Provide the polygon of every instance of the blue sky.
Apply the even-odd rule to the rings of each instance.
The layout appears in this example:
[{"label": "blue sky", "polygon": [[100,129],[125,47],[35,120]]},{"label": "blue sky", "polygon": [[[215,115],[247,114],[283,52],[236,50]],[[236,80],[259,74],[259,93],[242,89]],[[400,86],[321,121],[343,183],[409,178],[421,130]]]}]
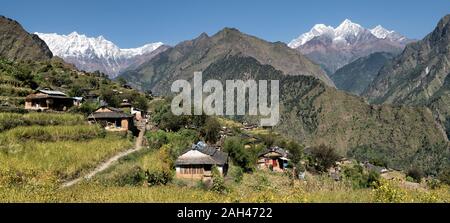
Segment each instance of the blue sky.
[{"label": "blue sky", "polygon": [[172,45],[181,41],[194,38],[203,32],[212,35],[224,27],[235,27],[242,31],[270,41],[279,41],[288,42],[302,33],[308,31],[314,24],[319,23],[336,26],[346,18],[369,28],[379,24],[389,29],[393,29],[411,38],[420,39],[433,30],[439,19],[450,12],[450,1],[446,0],[400,0],[396,1],[378,0],[374,1],[350,0],[329,1],[319,0],[302,1],[286,0],[270,1],[258,0],[228,0],[224,1],[212,0],[164,0],[159,1],[129,0],[79,0],[75,1],[51,0],[1,0],[0,14],[18,20],[29,32],[55,32],[61,34],[67,34],[74,31],[92,36],[102,35],[122,48],[136,47],[146,43],[159,41]]}]

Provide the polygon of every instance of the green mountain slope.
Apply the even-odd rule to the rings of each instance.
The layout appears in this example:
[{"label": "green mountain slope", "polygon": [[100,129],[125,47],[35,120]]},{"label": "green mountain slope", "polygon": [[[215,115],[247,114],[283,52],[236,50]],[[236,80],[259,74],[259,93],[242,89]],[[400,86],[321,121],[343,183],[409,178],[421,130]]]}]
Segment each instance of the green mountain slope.
[{"label": "green mountain slope", "polygon": [[226,28],[210,37],[204,34],[193,40],[183,42],[168,50],[160,54],[148,62],[134,70],[126,72],[120,75],[141,89],[150,89],[157,94],[167,93],[173,81],[179,79],[192,79],[194,71],[203,71],[212,63],[227,56],[240,54],[254,58],[263,64],[269,64],[286,74],[293,75],[300,75],[313,76],[318,78],[328,85],[334,86],[332,82],[322,69],[295,50],[290,48],[283,43],[270,43],[252,36],[244,34],[235,29],[230,28]]},{"label": "green mountain slope", "polygon": [[433,32],[429,34],[422,40],[408,45],[402,53],[380,70],[379,74],[363,95],[369,98],[370,102],[379,103],[405,104],[412,105],[423,105],[428,106],[433,109],[437,120],[441,122],[446,128],[447,134],[450,135],[450,115],[449,111],[450,79],[450,14],[440,20]]},{"label": "green mountain slope", "polygon": [[18,60],[22,61],[29,60],[47,60],[52,58],[52,54],[45,42],[40,39],[37,35],[31,34],[25,31],[19,23],[11,19],[7,18],[3,16],[0,16],[0,58],[4,58],[12,60]]},{"label": "green mountain slope", "polygon": [[[374,151],[380,151],[388,159],[400,160],[403,162],[394,162],[395,166],[404,168],[411,164],[410,159],[421,149],[427,146],[446,142],[446,135],[440,130],[440,126],[436,123],[430,110],[426,108],[384,105],[369,105],[363,99],[325,85],[315,78],[303,76],[288,76],[268,65],[263,65],[253,58],[238,56],[231,56],[217,61],[209,66],[204,72],[203,80],[218,79],[222,81],[230,79],[280,80],[281,121],[275,130],[284,134],[289,137],[309,146],[323,144],[337,148],[340,153],[344,155],[359,148],[369,148]],[[245,119],[258,123],[260,117],[245,117]],[[246,74],[244,79],[242,73]]]},{"label": "green mountain slope", "polygon": [[374,79],[377,75],[379,71],[385,63],[394,57],[394,55],[390,53],[382,52],[377,52],[365,57],[360,58],[352,62],[337,70],[334,74],[330,75],[337,88],[351,93],[356,95],[360,95],[369,85]]}]

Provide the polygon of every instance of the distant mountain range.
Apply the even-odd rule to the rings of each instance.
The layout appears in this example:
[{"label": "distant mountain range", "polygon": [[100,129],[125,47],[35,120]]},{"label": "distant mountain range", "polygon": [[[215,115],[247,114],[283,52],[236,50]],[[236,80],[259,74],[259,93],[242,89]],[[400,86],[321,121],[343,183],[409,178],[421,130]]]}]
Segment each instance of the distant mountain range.
[{"label": "distant mountain range", "polygon": [[113,78],[117,76],[123,70],[130,66],[137,66],[141,63],[152,58],[154,55],[168,48],[160,42],[147,44],[138,48],[122,49],[117,46],[113,43],[102,36],[96,37],[88,37],[85,35],[74,32],[67,35],[61,35],[54,33],[34,33],[45,41],[54,55],[62,58],[67,62],[72,63],[79,69],[92,72],[97,70],[107,74]]},{"label": "distant mountain range", "polygon": [[358,24],[354,23],[347,18],[336,28],[322,24],[317,24],[308,32],[301,35],[297,38],[291,41],[288,45],[292,48],[297,49],[310,59],[320,65],[329,74],[333,74],[336,70],[353,61],[361,57],[367,56],[375,52],[387,52],[397,54],[401,52],[406,44],[412,41],[406,37],[394,31],[390,31],[379,25],[372,29],[367,29]]},{"label": "distant mountain range", "polygon": [[313,63],[299,52],[290,48],[286,44],[279,42],[271,43],[250,35],[245,34],[234,28],[225,28],[211,37],[204,32],[195,39],[182,42],[175,46],[159,54],[152,59],[133,70],[126,71],[120,76],[127,79],[136,87],[142,89],[149,89],[156,93],[163,94],[169,92],[170,86],[174,80],[179,79],[191,80],[195,71],[203,71],[211,64],[220,59],[237,55],[251,57],[255,59],[262,64],[267,64],[272,66],[286,75],[295,75],[312,76],[322,81],[329,86],[334,86],[333,82],[319,66]]}]

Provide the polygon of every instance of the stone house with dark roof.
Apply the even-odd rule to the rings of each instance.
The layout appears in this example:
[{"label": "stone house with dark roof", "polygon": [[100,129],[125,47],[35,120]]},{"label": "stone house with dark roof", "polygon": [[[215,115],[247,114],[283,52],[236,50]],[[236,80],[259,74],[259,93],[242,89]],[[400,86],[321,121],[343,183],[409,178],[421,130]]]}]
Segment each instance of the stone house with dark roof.
[{"label": "stone house with dark roof", "polygon": [[285,170],[284,169],[286,168],[289,161],[288,156],[288,152],[285,150],[279,147],[275,146],[276,147],[270,147],[259,153],[257,163],[258,168],[263,169],[270,169],[274,171],[280,172]]},{"label": "stone house with dark roof", "polygon": [[200,143],[195,144],[187,151],[177,158],[175,162],[176,172],[176,178],[193,179],[201,179],[208,178],[212,176],[212,167],[216,166],[223,177],[227,174],[228,168],[228,153],[222,152],[218,148],[211,146],[207,145],[203,142],[198,142]]},{"label": "stone house with dark roof", "polygon": [[133,124],[133,116],[122,111],[122,110],[112,107],[102,106],[88,116],[88,121],[91,123],[97,123],[104,127],[108,131],[127,131],[132,129],[134,125]]},{"label": "stone house with dark roof", "polygon": [[60,91],[49,90],[45,89],[46,90],[38,90],[34,93],[26,96],[25,101],[25,110],[34,110],[43,111],[48,110],[61,111],[65,111],[69,108],[73,106],[75,99],[67,96],[66,94]]}]

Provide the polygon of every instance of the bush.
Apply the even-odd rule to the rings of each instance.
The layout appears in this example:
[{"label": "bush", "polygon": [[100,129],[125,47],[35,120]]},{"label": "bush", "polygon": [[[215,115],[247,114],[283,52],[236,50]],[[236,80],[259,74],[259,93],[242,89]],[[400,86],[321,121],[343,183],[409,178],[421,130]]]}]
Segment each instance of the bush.
[{"label": "bush", "polygon": [[441,171],[442,172],[438,175],[438,179],[443,183],[450,185],[450,169],[448,168]]},{"label": "bush", "polygon": [[234,168],[231,175],[232,175],[234,180],[236,183],[240,183],[243,179],[244,173],[242,169],[243,168],[237,167],[235,168]]},{"label": "bush", "polygon": [[405,192],[398,187],[394,185],[386,180],[381,180],[379,184],[375,189],[374,192],[374,196],[375,202],[388,203],[398,203],[403,201],[407,198],[404,197],[406,196]]},{"label": "bush", "polygon": [[317,147],[312,147],[310,151],[311,155],[312,163],[314,164],[313,168],[320,172],[324,172],[331,167],[334,166],[336,161],[338,161],[339,157],[334,148],[323,145],[321,145]]},{"label": "bush", "polygon": [[133,186],[137,186],[142,185],[142,184],[146,179],[146,173],[140,167],[136,166],[129,171],[122,175],[118,175],[120,176],[116,179],[116,184],[119,186],[126,186],[128,185]]},{"label": "bush", "polygon": [[424,174],[420,169],[416,168],[412,168],[408,170],[406,175],[407,177],[411,177],[413,181],[413,182],[417,182],[420,183],[422,178],[424,177]]},{"label": "bush", "polygon": [[427,182],[428,189],[429,188],[434,190],[435,189],[436,189],[440,188],[441,184],[440,180],[436,179],[432,178],[434,179],[429,179]]},{"label": "bush", "polygon": [[221,128],[220,123],[213,117],[209,117],[206,121],[204,125],[201,130],[201,133],[204,138],[206,142],[213,143],[215,143],[219,138],[219,132]]},{"label": "bush", "polygon": [[172,174],[169,168],[163,168],[159,170],[147,170],[146,172],[146,176],[148,184],[152,186],[159,185],[165,185],[171,181],[172,179]]},{"label": "bush", "polygon": [[212,185],[211,190],[218,193],[224,193],[228,190],[227,189],[225,185],[224,180],[217,167],[215,165],[212,169]]},{"label": "bush", "polygon": [[239,137],[230,137],[225,140],[223,148],[224,148],[224,151],[229,153],[229,155],[235,164],[242,168],[245,171],[251,171],[253,162],[248,152],[246,151],[243,143]]},{"label": "bush", "polygon": [[169,143],[168,142],[168,139],[166,134],[164,131],[160,130],[159,130],[155,132],[151,132],[146,134],[147,140],[149,144],[149,148],[154,149],[158,149],[165,144]]},{"label": "bush", "polygon": [[355,189],[360,188],[362,188],[375,187],[378,183],[380,179],[380,175],[376,172],[375,171],[365,172],[362,166],[358,165],[353,165],[355,166],[344,167],[342,173],[344,178],[350,182]]},{"label": "bush", "polygon": [[286,146],[286,148],[285,148],[289,153],[289,157],[292,163],[297,164],[298,164],[303,157],[304,156],[303,151],[303,147],[297,143],[292,141],[290,141]]}]

